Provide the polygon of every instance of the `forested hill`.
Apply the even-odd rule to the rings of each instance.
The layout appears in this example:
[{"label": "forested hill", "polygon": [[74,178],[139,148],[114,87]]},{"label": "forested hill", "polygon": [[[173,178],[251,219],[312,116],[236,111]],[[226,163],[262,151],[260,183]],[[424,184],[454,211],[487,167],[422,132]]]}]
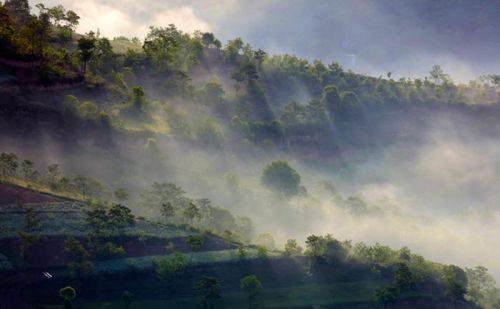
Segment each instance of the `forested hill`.
[{"label": "forested hill", "polygon": [[[211,157],[216,154],[233,183],[236,164],[227,164],[225,154],[233,159],[259,162],[263,155],[269,160],[282,157],[300,160],[324,171],[324,166],[349,171],[352,163],[383,152],[396,144],[413,150],[432,139],[436,132],[452,124],[460,135],[488,137],[498,136],[500,113],[499,75],[484,76],[467,84],[455,83],[439,65],[431,67],[427,78],[402,78],[394,81],[389,71],[385,76],[367,76],[343,69],[338,63],[311,62],[292,55],[271,55],[260,49],[256,50],[238,37],[224,44],[211,33],[186,33],[172,25],[151,28],[143,42],[135,38],[120,37],[109,39],[96,33],[76,34],[75,30],[79,22],[79,15],[60,6],[54,7],[37,6],[36,15],[25,0],[6,1],[0,8],[0,90],[3,94],[0,109],[0,143],[24,158],[36,156],[43,166],[56,162],[76,173],[88,173],[109,182],[115,182],[118,174],[129,186],[137,183],[132,176],[143,174],[149,182],[162,180],[168,171],[175,178],[182,174],[184,185],[191,184],[196,167],[190,163],[179,164],[193,149]],[[256,170],[253,166],[240,173]],[[217,168],[206,169],[212,175]],[[124,168],[131,165],[135,170]]]},{"label": "forested hill", "polygon": [[[223,137],[244,139],[253,144],[270,144],[280,147],[291,147],[295,145],[312,144],[313,148],[329,151],[346,144],[365,145],[382,134],[387,136],[400,134],[404,129],[397,122],[388,126],[386,120],[400,114],[413,113],[428,119],[425,111],[453,110],[459,113],[496,113],[496,104],[499,100],[498,88],[499,76],[487,76],[466,85],[454,83],[438,65],[431,69],[428,77],[424,79],[402,78],[394,81],[389,73],[383,77],[370,77],[343,70],[336,62],[325,64],[319,61],[309,62],[291,55],[268,55],[264,50],[255,50],[239,38],[229,41],[224,45],[210,33],[184,33],[173,25],[165,27],[153,27],[143,42],[122,37],[111,40],[94,33],[79,35],[73,32],[79,21],[78,15],[61,7],[47,8],[41,5],[37,16],[31,14],[22,1],[8,1],[1,9],[2,26],[0,31],[2,74],[0,89],[11,95],[10,102],[31,101],[48,102],[55,112],[64,110],[68,116],[95,122],[100,126],[118,128],[142,127],[152,120],[157,122],[154,131],[189,140],[200,140],[215,145],[224,143]],[[195,128],[202,114],[206,120],[200,131]],[[3,117],[12,119],[16,111],[3,111]],[[469,107],[473,104],[489,104],[489,107]],[[39,91],[53,91],[49,97]]]},{"label": "forested hill", "polygon": [[[0,186],[1,216],[8,224],[0,227],[0,269],[16,279],[15,289],[4,281],[0,287],[0,305],[24,297],[36,305],[60,303],[56,290],[69,284],[83,292],[80,300],[91,308],[130,305],[133,292],[142,305],[154,299],[161,308],[168,304],[194,306],[196,296],[206,300],[220,292],[228,305],[237,308],[256,290],[263,290],[254,273],[264,282],[266,308],[285,308],[316,305],[372,308],[378,306],[457,308],[498,308],[499,292],[485,265],[498,277],[500,269],[496,259],[500,242],[493,236],[498,229],[498,183],[500,120],[500,75],[482,76],[466,84],[456,82],[436,63],[425,78],[394,78],[389,71],[382,76],[368,76],[345,69],[337,62],[310,61],[291,55],[274,55],[249,45],[239,37],[222,43],[212,32],[185,33],[174,25],[153,25],[144,40],[126,37],[106,38],[98,32],[75,33],[80,20],[78,12],[39,4],[32,11],[27,0],[10,0],[0,4]],[[60,289],[65,305],[74,301],[74,288]],[[39,271],[43,266],[56,273],[54,281]],[[477,28],[489,38],[492,32],[481,23]],[[28,254],[31,249],[40,253],[41,261]],[[49,249],[59,253],[59,260],[53,260]],[[75,267],[86,276],[71,274]],[[395,250],[378,242],[402,248]],[[428,1],[414,2],[417,8]],[[436,263],[423,259],[429,255]]]}]

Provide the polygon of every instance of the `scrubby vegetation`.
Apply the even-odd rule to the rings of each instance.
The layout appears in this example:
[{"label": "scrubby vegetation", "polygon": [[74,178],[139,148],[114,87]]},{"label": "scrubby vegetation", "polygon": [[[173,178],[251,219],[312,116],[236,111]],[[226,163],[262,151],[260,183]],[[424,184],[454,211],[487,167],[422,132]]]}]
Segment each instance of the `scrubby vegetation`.
[{"label": "scrubby vegetation", "polygon": [[[431,262],[405,248],[395,250],[378,244],[371,246],[361,243],[354,244],[350,241],[339,241],[330,235],[322,236],[311,235],[306,240],[305,253],[294,238],[287,241],[282,252],[271,251],[276,246],[272,235],[262,234],[254,238],[251,221],[246,218],[248,226],[239,226],[235,218],[228,211],[212,207],[208,199],[193,200],[185,196],[185,191],[176,185],[155,183],[151,189],[142,193],[139,202],[144,207],[148,207],[158,223],[150,222],[145,225],[133,215],[128,207],[111,202],[117,198],[126,202],[128,196],[124,189],[117,189],[114,195],[100,195],[100,199],[77,200],[82,206],[71,204],[67,211],[80,212],[76,218],[70,218],[66,215],[52,217],[50,208],[42,205],[43,211],[24,205],[20,195],[12,201],[20,220],[15,222],[7,207],[2,215],[12,221],[3,227],[5,232],[17,230],[19,245],[18,254],[23,263],[13,262],[17,259],[8,237],[0,242],[0,247],[8,251],[10,258],[4,257],[2,269],[8,275],[13,268],[22,266],[27,269],[45,262],[34,262],[37,256],[42,259],[40,250],[52,243],[61,243],[63,260],[50,265],[66,264],[65,273],[58,272],[58,276],[67,280],[89,280],[93,275],[108,276],[154,272],[156,276],[150,279],[162,281],[183,278],[187,267],[217,263],[249,263],[253,260],[290,260],[301,265],[303,277],[312,276],[318,280],[333,280],[340,274],[333,270],[341,266],[354,283],[358,275],[367,276],[379,283],[369,288],[374,297],[364,299],[386,306],[408,297],[425,294],[430,285],[436,285],[442,298],[458,303],[468,300],[487,306],[496,300],[496,289],[492,278],[484,267],[464,270],[454,265],[445,265]],[[206,308],[216,308],[228,297],[221,293],[217,277],[203,277],[193,286],[200,303]],[[241,287],[247,295],[248,307],[257,307],[265,297],[261,296],[263,285],[253,274],[241,279]],[[17,178],[17,155],[3,153],[1,157],[5,181]],[[60,199],[70,196],[70,192],[65,192],[56,184],[64,178],[54,164],[49,166],[47,174],[39,177],[58,189]],[[180,232],[152,231],[146,236],[148,224],[162,229],[163,224],[177,225]],[[60,290],[66,307],[72,304],[74,297],[64,296],[73,288],[65,288]],[[67,225],[66,229],[52,234],[50,226],[55,219],[59,225]],[[153,254],[146,256],[137,255],[139,243],[144,243],[142,247]],[[40,174],[31,162],[29,172],[24,168],[22,174]],[[60,202],[51,211],[65,211]],[[154,235],[164,235],[162,240],[147,240]],[[55,235],[75,235],[57,239]],[[161,249],[154,245],[158,241],[164,245]],[[178,242],[174,237],[185,237],[184,241]],[[215,233],[224,238],[214,238],[211,233]],[[129,286],[136,294],[141,291]],[[252,239],[257,245],[248,244]],[[128,253],[129,248],[137,253]],[[135,246],[131,241],[139,242]]]},{"label": "scrubby vegetation", "polygon": [[[465,115],[486,135],[494,135],[500,100],[499,76],[490,74],[468,84],[456,83],[437,65],[431,68],[428,77],[392,79],[391,75],[374,77],[347,71],[335,62],[310,61],[291,55],[271,55],[237,38],[224,44],[209,32],[185,33],[174,25],[151,27],[143,42],[123,37],[109,39],[96,32],[74,33],[80,19],[77,13],[60,6],[37,5],[37,14],[31,12],[27,0],[10,0],[0,5],[0,76],[9,76],[1,80],[0,133],[7,146],[0,156],[0,307],[10,307],[79,308],[229,308],[354,307],[500,308],[500,292],[485,266],[471,268],[432,262],[404,247],[398,250],[378,243],[372,244],[338,239],[331,234],[308,236],[303,243],[294,236],[306,230],[325,230],[315,224],[326,216],[337,216],[361,225],[365,219],[388,220],[387,214],[400,218],[408,215],[396,206],[372,202],[346,184],[340,190],[324,170],[333,167],[341,174],[353,174],[349,160],[359,160],[393,145],[419,143],[423,138],[420,131],[430,113],[437,118],[446,111],[459,118]],[[342,227],[329,226],[333,234]],[[289,229],[273,229],[275,224]]]}]

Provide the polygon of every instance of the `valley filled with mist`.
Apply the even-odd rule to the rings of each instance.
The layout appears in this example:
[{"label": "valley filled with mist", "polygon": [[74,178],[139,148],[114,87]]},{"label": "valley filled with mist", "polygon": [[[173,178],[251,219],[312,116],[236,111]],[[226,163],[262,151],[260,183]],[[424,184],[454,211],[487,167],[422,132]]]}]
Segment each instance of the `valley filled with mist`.
[{"label": "valley filled with mist", "polygon": [[[469,2],[444,1],[439,9],[428,0],[389,8],[387,1],[362,1],[354,8],[346,1],[316,4],[304,15],[306,25],[325,20],[321,9],[337,12],[324,23],[338,25],[338,32],[360,42],[335,45],[332,39],[311,37],[308,45],[294,42],[304,38],[297,29],[277,42],[281,28],[242,30],[259,49],[239,37],[222,42],[216,32],[184,30],[173,24],[155,24],[144,34],[125,33],[107,38],[105,29],[79,32],[89,22],[71,8],[79,5],[38,4],[30,9],[27,0],[9,0],[0,6],[0,271],[21,290],[8,289],[8,281],[0,285],[0,305],[10,308],[61,308],[58,303],[81,308],[141,308],[193,308],[196,298],[200,308],[331,308],[338,305],[353,308],[500,308],[500,245],[500,87],[497,20],[489,13],[500,8],[496,1],[485,1],[483,7]],[[407,15],[415,18],[402,23],[403,35],[414,23],[428,21],[427,27],[413,33],[414,38],[433,37],[396,49],[406,36],[383,37],[381,46],[367,39],[370,33],[395,28]],[[442,32],[440,26],[452,25],[472,6],[475,13],[466,19],[476,27],[471,40],[485,45],[454,54],[466,26]],[[352,28],[339,12],[362,12],[371,18]],[[300,301],[279,298],[298,285],[305,294]],[[299,2],[294,2],[281,19],[298,20]],[[209,5],[202,11],[207,20],[219,19]],[[277,3],[260,3],[267,15],[276,10]],[[358,54],[359,63],[345,61],[345,54]],[[235,30],[250,22],[244,17],[234,22]],[[423,73],[420,66],[443,58],[444,65],[434,62]],[[229,9],[238,12],[248,5],[232,3]],[[345,290],[338,286],[351,281],[358,285]],[[246,274],[247,281],[233,278],[238,271]],[[281,275],[266,277],[270,270],[280,269]],[[376,16],[392,16],[383,22],[374,23]],[[281,53],[290,48],[299,55]],[[242,295],[248,291],[249,304]]]}]

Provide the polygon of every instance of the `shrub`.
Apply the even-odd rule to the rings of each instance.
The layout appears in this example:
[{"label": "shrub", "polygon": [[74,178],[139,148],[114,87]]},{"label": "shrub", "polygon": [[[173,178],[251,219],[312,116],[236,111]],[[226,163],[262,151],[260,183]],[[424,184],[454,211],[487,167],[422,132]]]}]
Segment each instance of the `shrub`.
[{"label": "shrub", "polygon": [[258,246],[257,249],[257,256],[261,258],[266,258],[267,256],[267,251],[268,251],[266,247],[262,246]]},{"label": "shrub", "polygon": [[118,246],[115,244],[111,242],[106,242],[105,244],[99,247],[96,253],[96,254],[99,258],[106,259],[114,258],[124,256],[126,253],[123,247],[122,246]]},{"label": "shrub", "polygon": [[273,161],[264,168],[263,173],[261,179],[261,183],[266,187],[280,194],[285,197],[288,197],[299,194],[299,187],[301,180],[299,173],[289,165],[287,161]]},{"label": "shrub", "polygon": [[12,270],[13,268],[12,264],[10,262],[6,256],[0,253],[0,272],[3,271]]},{"label": "shrub", "polygon": [[185,269],[187,265],[186,257],[181,253],[177,252],[169,256],[161,259],[157,259],[153,260],[153,264],[157,275],[160,279],[166,279]]}]

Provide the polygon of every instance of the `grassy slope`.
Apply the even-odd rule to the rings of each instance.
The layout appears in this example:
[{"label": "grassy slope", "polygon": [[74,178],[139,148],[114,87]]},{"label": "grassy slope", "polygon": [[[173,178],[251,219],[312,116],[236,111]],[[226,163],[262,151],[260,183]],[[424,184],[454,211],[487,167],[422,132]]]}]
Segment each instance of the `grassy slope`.
[{"label": "grassy slope", "polygon": [[[329,306],[340,304],[351,306],[360,303],[370,306],[375,288],[386,285],[382,278],[376,279],[360,278],[347,282],[339,278],[318,283],[311,283],[307,284],[301,280],[291,280],[284,286],[265,286],[261,300],[262,308],[300,308],[308,306]],[[42,229],[41,234],[46,235],[73,235],[82,236],[87,233],[84,221],[84,212],[86,208],[83,203],[73,202],[41,204],[37,211],[41,212]],[[95,274],[102,276],[121,276],[129,273],[132,267],[137,271],[150,271],[153,266],[153,259],[166,256],[155,256],[127,257],[95,262]],[[202,249],[198,252],[184,252],[191,268],[203,265],[215,273],[224,263],[238,260],[238,254],[236,249],[230,249],[215,251]],[[184,294],[173,298],[160,300],[160,294],[153,297],[138,300],[129,308],[195,308],[197,300],[185,294],[190,288],[183,288]],[[137,225],[124,232],[129,235],[146,234],[167,238],[178,237],[186,237],[188,233],[177,228],[171,228],[139,220]],[[238,290],[237,282],[232,282],[233,289],[224,291],[220,308],[241,308],[247,301],[246,294]],[[107,309],[123,308],[123,302],[95,302],[81,295],[79,301],[84,302],[80,308],[90,309],[109,308]],[[12,227],[11,233],[23,225],[23,213],[2,213],[8,220],[2,221]],[[408,293],[403,298],[431,298],[431,296],[420,292]],[[67,274],[65,270],[47,268],[55,275],[64,281]],[[248,260],[257,258],[256,250],[248,249]],[[15,259],[10,255],[9,259],[19,266],[23,264],[21,260]],[[265,269],[260,265],[260,272],[276,272],[276,269]],[[132,277],[124,276],[122,280],[132,281]],[[272,252],[270,258],[276,257],[280,253]],[[47,306],[46,308],[60,309],[58,306]],[[19,182],[20,185],[27,187],[27,182]],[[279,275],[288,276],[278,271]],[[272,285],[275,284],[271,276]]]},{"label": "grassy slope", "polygon": [[[264,289],[260,299],[260,308],[289,308],[334,305],[363,304],[372,305],[372,296],[375,289],[380,286],[383,282],[358,281],[358,282],[323,284],[293,285],[289,287],[279,288]],[[138,301],[133,303],[129,308],[134,309],[144,308],[153,309],[176,308],[183,309],[196,308],[197,302],[196,298],[176,298],[178,299],[164,300]],[[222,294],[222,298],[217,308],[244,308],[247,301],[247,294],[243,292],[231,292]],[[80,307],[84,309],[124,309],[123,302],[99,302],[84,304]],[[406,293],[400,298],[405,299],[411,299],[415,297],[422,297],[433,298],[429,295],[418,293]],[[57,309],[62,308],[59,306],[46,306],[47,309]]]},{"label": "grassy slope", "polygon": [[34,192],[43,194],[58,198],[69,200],[78,201],[85,201],[86,197],[78,193],[72,192],[73,193],[65,192],[55,191],[47,186],[41,184],[26,180],[15,177],[7,176],[0,175],[0,184],[3,184],[20,188],[29,190]]},{"label": "grassy slope", "polygon": [[[113,38],[115,39],[110,39],[110,43],[114,52],[118,54],[125,54],[129,49],[137,52],[142,51],[142,44],[136,44],[130,40],[119,38]],[[59,48],[63,48],[73,52],[75,52],[78,50],[77,45],[78,40],[84,36],[83,34],[73,33],[71,41],[63,43],[51,43],[54,47]],[[58,32],[57,28],[53,28],[53,37],[57,39]]]},{"label": "grassy slope", "polygon": [[[263,308],[283,308],[294,306],[316,305],[338,303],[369,301],[375,286],[380,283],[374,282],[358,281],[360,282],[330,284],[294,285],[284,288],[283,287],[266,289],[262,296],[262,302]],[[82,203],[74,202],[63,202],[59,203],[40,204],[37,210],[41,213],[42,235],[83,235],[87,232],[83,224],[85,206],[82,209]],[[137,270],[151,269],[153,259],[164,256],[144,256],[146,257],[124,258],[95,262],[95,271],[101,275],[106,274],[115,274],[129,270],[132,263]],[[203,264],[207,265],[236,260],[239,256],[236,249],[226,250],[185,253],[192,266]],[[134,303],[131,308],[194,308],[196,304],[196,299],[183,297],[178,299],[143,301]],[[137,225],[125,233],[134,234],[148,232],[147,234],[168,237],[180,237],[188,235],[178,230],[173,230],[158,226],[156,230],[150,230],[155,226],[139,221]],[[224,293],[222,305],[226,308],[235,308],[246,302],[246,294],[236,291]],[[23,214],[10,213],[4,222],[13,229],[3,236],[12,236],[12,232],[22,226]],[[120,302],[114,303],[91,303],[83,305],[83,308],[124,308]],[[34,189],[30,183],[13,178],[3,180],[20,187]],[[256,250],[248,249],[248,259],[257,258]],[[270,257],[275,256],[279,253],[269,253]],[[51,192],[45,187],[43,191]],[[46,308],[59,308],[55,306]]]},{"label": "grassy slope", "polygon": [[[14,206],[17,198],[13,195],[18,195],[23,205],[23,194],[29,193],[44,197],[49,201],[30,203],[28,204],[34,207],[38,215],[41,225],[41,229],[40,234],[45,236],[56,235],[64,235],[83,236],[89,233],[88,229],[85,225],[85,213],[89,208],[87,202],[88,198],[78,193],[55,191],[49,187],[41,184],[15,177],[5,176],[0,176],[0,194],[8,194],[12,196],[5,198],[9,201],[3,205],[0,204],[0,217],[2,221],[2,225],[0,229],[0,238],[14,237],[17,230],[22,230],[24,222],[24,212]],[[127,228],[120,232],[126,235],[153,236],[168,238],[177,237],[183,237],[192,233],[176,227],[159,224],[143,220],[137,220],[135,226]],[[5,193],[1,186],[4,188],[13,189]]]},{"label": "grassy slope", "polygon": [[[144,270],[153,268],[153,261],[156,259],[167,257],[171,255],[156,255],[154,256],[146,256],[131,258],[125,258],[103,261],[95,263],[95,271],[100,274],[116,274],[122,272],[129,271],[132,265],[137,270]],[[189,266],[193,266],[203,264],[217,263],[234,261],[239,259],[238,250],[236,249],[231,249],[212,251],[203,251],[203,249],[199,252],[186,253],[185,255],[189,262]],[[249,259],[258,258],[257,249],[247,249],[247,254],[246,258]],[[279,256],[279,252],[275,251],[267,253],[269,258],[270,258]]]},{"label": "grassy slope", "polygon": [[118,38],[114,38],[114,39],[110,41],[112,47],[114,52],[118,54],[125,54],[129,49],[138,52],[142,51],[142,47],[141,44],[135,44],[131,41]]},{"label": "grassy slope", "polygon": [[[38,233],[44,236],[66,235],[79,236],[86,236],[90,231],[85,223],[85,213],[89,208],[81,203],[65,202],[60,203],[44,204],[29,204],[35,207],[40,221],[41,229]],[[185,230],[172,226],[167,226],[143,220],[138,220],[134,226],[125,228],[117,233],[129,236],[139,236],[146,237],[153,236],[166,238],[179,237],[183,237],[191,233]],[[0,229],[0,239],[11,237],[15,237],[17,231],[23,229],[25,214],[11,208],[8,209],[4,208],[0,212],[0,218],[2,218],[2,229]]]}]

